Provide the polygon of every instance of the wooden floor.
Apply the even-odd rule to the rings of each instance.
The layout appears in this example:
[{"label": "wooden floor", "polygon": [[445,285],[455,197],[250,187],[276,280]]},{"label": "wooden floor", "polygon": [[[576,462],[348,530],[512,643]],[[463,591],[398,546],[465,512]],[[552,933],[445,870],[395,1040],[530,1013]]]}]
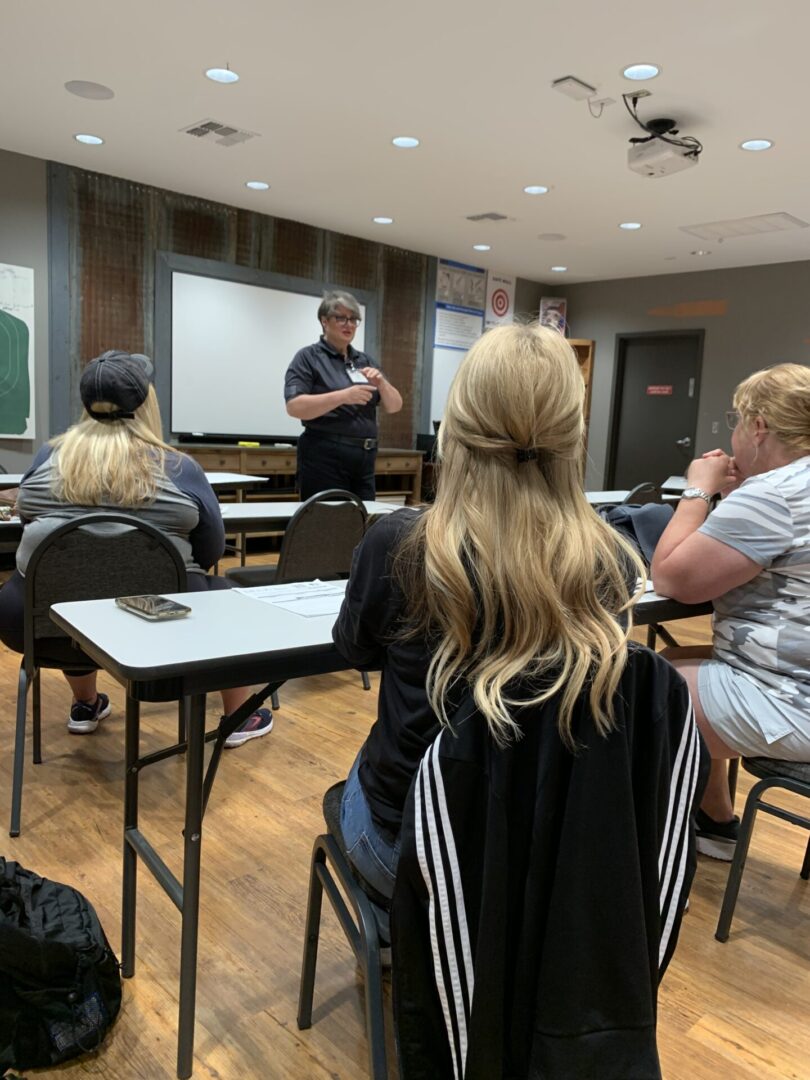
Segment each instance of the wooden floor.
[{"label": "wooden floor", "polygon": [[[351,954],[326,903],[312,1029],[299,1033],[295,1020],[310,846],[322,826],[319,801],[326,787],[344,777],[375,715],[377,678],[370,693],[363,692],[358,674],[346,673],[285,686],[273,734],[226,753],[208,810],[204,833],[195,1076],[215,1080],[328,1080],[357,1080],[367,1075],[362,989]],[[701,858],[679,948],[660,992],[659,1042],[665,1080],[810,1079],[810,887],[797,877],[807,833],[765,817],[757,827],[731,937],[724,946],[712,937],[728,866]],[[68,698],[60,675],[43,673],[44,763],[27,767],[21,838],[0,843],[0,851],[40,874],[76,885],[93,901],[115,950],[119,951],[123,727],[121,690],[103,675],[100,684],[111,696],[115,712],[92,737],[69,736],[65,727]],[[135,978],[125,982],[123,1012],[99,1056],[35,1075],[91,1074],[116,1080],[171,1078],[175,1068],[179,917],[169,900],[141,868],[138,920],[138,964]],[[183,764],[177,758],[149,768],[142,779],[141,821],[175,872],[181,873]],[[7,722],[0,727],[0,826],[6,836],[18,659],[0,648],[0,699]],[[173,708],[144,706],[145,744],[156,749],[176,728]],[[684,644],[707,641],[708,619],[670,627]],[[217,718],[217,702],[209,698],[211,723]],[[739,806],[748,787],[746,775],[740,783]]]}]

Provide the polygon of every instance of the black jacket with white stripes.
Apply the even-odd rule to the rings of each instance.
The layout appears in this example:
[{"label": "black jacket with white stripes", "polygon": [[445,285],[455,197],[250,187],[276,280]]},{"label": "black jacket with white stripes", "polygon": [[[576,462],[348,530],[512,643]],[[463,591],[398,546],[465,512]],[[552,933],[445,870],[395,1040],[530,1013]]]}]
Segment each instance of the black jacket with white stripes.
[{"label": "black jacket with white stripes", "polygon": [[523,738],[499,750],[469,700],[457,713],[452,732],[442,731],[424,756],[405,805],[401,854],[392,914],[394,999],[402,1080],[650,1080],[661,1077],[655,1034],[658,982],[672,955],[695,866],[693,811],[705,786],[709,758],[696,726],[685,682],[662,658],[641,647],[633,647],[615,698],[617,729],[604,739],[595,732],[583,694],[572,728],[580,749],[572,755],[557,735],[557,700],[518,713]]}]

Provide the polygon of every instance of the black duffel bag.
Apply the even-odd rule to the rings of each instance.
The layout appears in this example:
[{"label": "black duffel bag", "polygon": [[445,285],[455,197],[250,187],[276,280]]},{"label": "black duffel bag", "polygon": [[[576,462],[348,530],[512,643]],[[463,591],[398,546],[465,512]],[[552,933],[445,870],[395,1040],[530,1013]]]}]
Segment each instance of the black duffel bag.
[{"label": "black duffel bag", "polygon": [[50,1066],[98,1048],[121,1007],[121,984],[118,963],[109,945],[95,911],[83,894],[69,886],[48,880],[0,856],[0,1074],[13,1067],[19,1070]]}]

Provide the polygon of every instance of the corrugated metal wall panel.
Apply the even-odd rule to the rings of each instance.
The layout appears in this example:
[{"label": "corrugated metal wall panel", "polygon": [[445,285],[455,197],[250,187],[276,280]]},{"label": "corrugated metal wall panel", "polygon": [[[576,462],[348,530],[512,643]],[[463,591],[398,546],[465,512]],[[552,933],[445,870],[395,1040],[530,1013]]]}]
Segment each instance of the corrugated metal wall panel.
[{"label": "corrugated metal wall panel", "polygon": [[403,410],[390,416],[380,412],[380,440],[383,445],[398,448],[413,447],[416,416],[416,396],[421,365],[424,319],[424,302],[427,267],[427,258],[420,254],[385,246],[383,253],[381,323],[381,358],[387,377],[399,389],[403,399]]}]

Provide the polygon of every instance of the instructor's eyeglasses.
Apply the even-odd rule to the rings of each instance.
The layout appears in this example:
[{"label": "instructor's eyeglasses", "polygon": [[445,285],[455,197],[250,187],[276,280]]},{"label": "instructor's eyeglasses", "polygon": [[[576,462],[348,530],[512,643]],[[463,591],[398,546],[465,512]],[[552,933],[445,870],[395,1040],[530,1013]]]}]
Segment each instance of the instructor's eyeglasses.
[{"label": "instructor's eyeglasses", "polygon": [[739,423],[740,415],[738,411],[734,410],[728,410],[725,414],[727,426],[728,426],[729,430],[734,431]]},{"label": "instructor's eyeglasses", "polygon": [[329,316],[334,319],[336,323],[342,326],[348,324],[355,327],[362,321],[358,316],[335,315]]}]

